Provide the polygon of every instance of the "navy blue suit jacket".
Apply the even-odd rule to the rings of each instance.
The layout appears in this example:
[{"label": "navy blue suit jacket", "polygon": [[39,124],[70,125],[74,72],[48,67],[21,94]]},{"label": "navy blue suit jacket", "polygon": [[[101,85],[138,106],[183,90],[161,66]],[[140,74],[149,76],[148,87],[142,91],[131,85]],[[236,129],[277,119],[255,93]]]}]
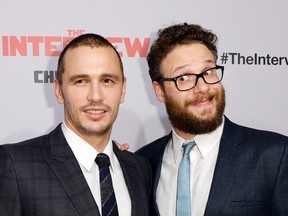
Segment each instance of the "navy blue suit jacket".
[{"label": "navy blue suit jacket", "polygon": [[[59,125],[54,131],[47,135],[43,136],[17,144],[0,145],[0,216],[60,216],[71,215],[86,216],[100,216],[98,207],[77,161],[65,138]],[[114,144],[113,147],[114,152],[120,163],[131,200],[133,216],[149,216],[149,201],[151,181],[151,169],[148,161],[128,151],[120,151]]]},{"label": "navy blue suit jacket", "polygon": [[[219,152],[208,200],[204,216],[284,216],[288,216],[288,137],[271,132],[253,129],[237,125],[233,123],[225,117],[224,131],[221,138]],[[149,160],[152,167],[152,178],[151,209],[150,216],[159,215],[156,200],[156,192],[161,170],[161,165],[165,148],[168,142],[171,138],[171,133],[141,148],[137,153],[145,157]]]}]

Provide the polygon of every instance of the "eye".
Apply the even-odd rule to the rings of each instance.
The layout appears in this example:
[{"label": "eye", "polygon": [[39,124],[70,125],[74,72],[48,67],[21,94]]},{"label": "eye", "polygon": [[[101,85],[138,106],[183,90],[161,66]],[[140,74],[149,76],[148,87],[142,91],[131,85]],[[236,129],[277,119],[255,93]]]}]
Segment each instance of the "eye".
[{"label": "eye", "polygon": [[109,84],[116,83],[111,79],[107,78],[103,80],[104,83]]},{"label": "eye", "polygon": [[116,77],[103,77],[103,79],[101,81],[102,84],[108,87],[108,86],[111,87],[117,85],[119,83],[119,79]]},{"label": "eye", "polygon": [[75,80],[74,84],[77,85],[83,86],[84,85],[88,83],[88,81],[84,79],[78,79],[76,80]]},{"label": "eye", "polygon": [[214,68],[210,69],[209,69],[204,72],[204,76],[210,76],[215,74],[216,73],[216,69]]},{"label": "eye", "polygon": [[118,84],[120,81],[120,76],[108,73],[109,74],[104,74],[101,78],[100,80],[102,84],[103,83],[105,85],[110,86]]},{"label": "eye", "polygon": [[180,82],[184,82],[189,80],[189,76],[185,75],[178,77],[178,81]]},{"label": "eye", "polygon": [[75,83],[82,83],[86,81],[83,80],[76,80]]},{"label": "eye", "polygon": [[178,77],[177,81],[180,82],[190,82],[195,80],[195,75],[189,74],[185,75],[183,75],[179,77]]}]

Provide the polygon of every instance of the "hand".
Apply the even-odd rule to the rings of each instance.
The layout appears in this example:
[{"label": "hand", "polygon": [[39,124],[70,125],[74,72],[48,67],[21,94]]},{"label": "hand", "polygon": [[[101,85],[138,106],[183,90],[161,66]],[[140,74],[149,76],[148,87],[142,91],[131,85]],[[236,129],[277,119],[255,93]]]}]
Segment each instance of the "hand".
[{"label": "hand", "polygon": [[127,143],[121,144],[116,141],[114,141],[119,149],[122,151],[127,151],[129,148],[129,144]]}]

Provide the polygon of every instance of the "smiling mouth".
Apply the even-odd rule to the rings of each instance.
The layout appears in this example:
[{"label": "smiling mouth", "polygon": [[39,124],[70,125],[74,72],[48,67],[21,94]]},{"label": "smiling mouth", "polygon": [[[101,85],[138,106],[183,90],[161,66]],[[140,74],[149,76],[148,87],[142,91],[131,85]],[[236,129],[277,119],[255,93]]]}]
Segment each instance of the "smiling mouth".
[{"label": "smiling mouth", "polygon": [[101,110],[89,110],[85,111],[86,113],[96,115],[102,114],[106,112],[107,111]]},{"label": "smiling mouth", "polygon": [[201,98],[197,100],[191,102],[190,105],[195,106],[204,106],[212,103],[214,97],[212,96],[207,97],[209,98],[205,97],[207,98]]},{"label": "smiling mouth", "polygon": [[203,100],[205,101],[201,101],[194,104],[196,105],[200,104],[198,105],[204,105],[211,102],[211,100]]},{"label": "smiling mouth", "polygon": [[102,120],[105,116],[105,113],[108,111],[104,109],[87,109],[85,110],[84,111],[84,112],[86,116],[88,119],[93,121],[93,122]]}]

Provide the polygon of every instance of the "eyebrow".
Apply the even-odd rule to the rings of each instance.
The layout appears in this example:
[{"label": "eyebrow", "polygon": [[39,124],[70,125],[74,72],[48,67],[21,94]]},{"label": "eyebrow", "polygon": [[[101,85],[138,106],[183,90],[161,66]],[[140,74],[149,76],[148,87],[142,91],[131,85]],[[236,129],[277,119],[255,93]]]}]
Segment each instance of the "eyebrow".
[{"label": "eyebrow", "polygon": [[100,77],[110,77],[118,79],[122,78],[121,77],[120,75],[112,73],[104,73],[100,75],[102,76]]},{"label": "eyebrow", "polygon": [[[172,71],[175,72],[188,66],[188,64],[184,64],[186,65],[182,65],[178,67],[177,67]],[[212,60],[207,60],[202,63],[208,63],[206,64],[212,63],[216,63]]]},{"label": "eyebrow", "polygon": [[[122,76],[117,74],[111,73],[102,73],[104,74],[100,74],[100,78],[115,78],[117,80],[121,80],[121,78]],[[87,74],[75,74],[77,75],[72,75],[69,79],[70,82],[72,82],[76,80],[76,79],[83,78],[88,78],[91,76]]]},{"label": "eyebrow", "polygon": [[77,79],[82,78],[86,78],[90,76],[86,74],[75,74],[77,75],[72,75],[69,79],[70,82],[72,82],[76,80]]}]

